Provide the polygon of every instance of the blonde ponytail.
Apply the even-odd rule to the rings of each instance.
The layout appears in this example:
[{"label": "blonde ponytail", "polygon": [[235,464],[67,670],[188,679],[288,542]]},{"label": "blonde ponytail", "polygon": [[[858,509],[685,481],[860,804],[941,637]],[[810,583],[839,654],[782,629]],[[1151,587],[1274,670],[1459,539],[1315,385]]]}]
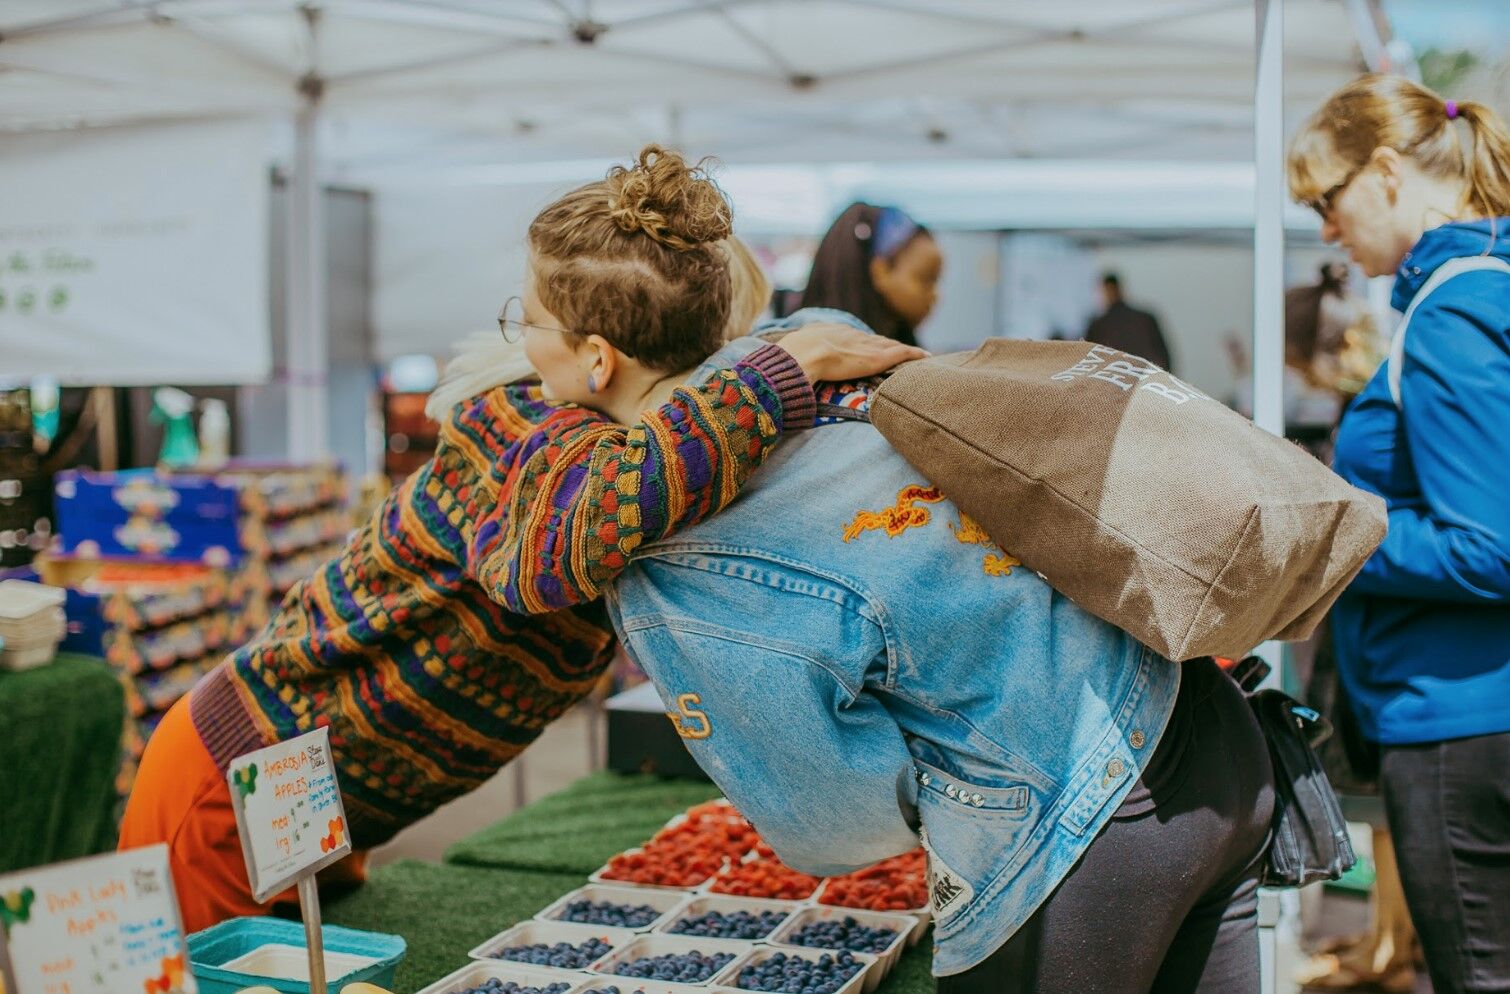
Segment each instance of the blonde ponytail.
[{"label": "blonde ponytail", "polygon": [[1456,104],[1457,116],[1465,121],[1472,135],[1471,146],[1466,156],[1466,176],[1468,187],[1465,193],[1465,206],[1477,214],[1486,217],[1510,217],[1510,135],[1503,120],[1491,109],[1480,103],[1465,101]]}]

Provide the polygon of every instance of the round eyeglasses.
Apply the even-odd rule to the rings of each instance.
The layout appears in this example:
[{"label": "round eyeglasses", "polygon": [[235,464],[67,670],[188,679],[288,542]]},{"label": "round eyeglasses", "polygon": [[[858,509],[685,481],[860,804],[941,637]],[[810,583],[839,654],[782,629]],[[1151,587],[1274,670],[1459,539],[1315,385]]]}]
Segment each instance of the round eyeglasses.
[{"label": "round eyeglasses", "polygon": [[525,310],[521,296],[509,297],[499,312],[497,319],[500,331],[505,341],[511,344],[521,341],[527,329],[532,328],[555,331],[566,334],[566,329],[533,323],[525,320]]}]

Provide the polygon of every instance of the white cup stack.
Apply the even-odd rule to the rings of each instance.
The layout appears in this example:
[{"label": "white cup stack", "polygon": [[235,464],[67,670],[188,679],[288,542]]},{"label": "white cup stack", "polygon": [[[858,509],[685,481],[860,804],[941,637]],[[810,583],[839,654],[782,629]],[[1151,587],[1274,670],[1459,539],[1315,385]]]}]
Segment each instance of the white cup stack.
[{"label": "white cup stack", "polygon": [[58,645],[64,637],[66,625],[63,607],[67,595],[63,589],[23,580],[0,580],[0,669],[15,670],[30,669],[50,662],[55,658]]}]

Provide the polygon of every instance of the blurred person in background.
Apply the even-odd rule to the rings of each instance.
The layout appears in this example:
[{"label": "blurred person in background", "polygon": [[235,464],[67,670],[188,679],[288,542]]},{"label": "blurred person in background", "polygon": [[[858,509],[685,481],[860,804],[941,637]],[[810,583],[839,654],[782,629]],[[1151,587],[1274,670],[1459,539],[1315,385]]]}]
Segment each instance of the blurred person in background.
[{"label": "blurred person in background", "polygon": [[[1383,496],[1389,511],[1389,534],[1335,607],[1331,620],[1339,670],[1364,736],[1380,745],[1380,779],[1405,893],[1436,993],[1510,991],[1510,557],[1510,503],[1504,496],[1510,441],[1510,268],[1502,265],[1510,255],[1510,136],[1503,121],[1483,104],[1450,101],[1400,76],[1366,75],[1340,89],[1304,124],[1287,160],[1290,194],[1318,211],[1324,240],[1341,244],[1368,276],[1395,275],[1392,305],[1412,312],[1407,333],[1345,413],[1338,430],[1334,467],[1349,482]],[[1422,290],[1439,268],[1496,267],[1457,272],[1427,295]]]},{"label": "blurred person in background", "polygon": [[930,314],[937,301],[937,286],[942,274],[943,256],[934,235],[899,209],[857,202],[849,206],[833,223],[819,245],[799,307],[836,309],[852,314],[877,333],[908,345],[917,345],[916,330]]},{"label": "blurred person in background", "polygon": [[1143,358],[1173,373],[1172,358],[1158,320],[1152,313],[1132,307],[1124,301],[1120,277],[1114,273],[1106,273],[1102,279],[1101,290],[1104,310],[1102,314],[1092,320],[1086,331],[1085,340],[1093,344],[1099,344]]}]

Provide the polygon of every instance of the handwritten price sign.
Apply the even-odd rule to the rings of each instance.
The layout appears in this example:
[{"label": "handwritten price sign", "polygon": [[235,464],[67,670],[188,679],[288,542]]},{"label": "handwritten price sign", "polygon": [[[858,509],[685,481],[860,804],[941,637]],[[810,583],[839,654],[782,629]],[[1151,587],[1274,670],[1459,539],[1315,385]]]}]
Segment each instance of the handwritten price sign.
[{"label": "handwritten price sign", "polygon": [[266,901],[298,880],[334,863],[352,851],[326,729],[321,728],[294,739],[243,756],[231,763],[227,776],[253,893],[257,901]]},{"label": "handwritten price sign", "polygon": [[195,994],[197,989],[188,967],[188,957],[168,865],[168,847],[159,845],[0,876],[0,959],[8,958],[15,994]]}]

